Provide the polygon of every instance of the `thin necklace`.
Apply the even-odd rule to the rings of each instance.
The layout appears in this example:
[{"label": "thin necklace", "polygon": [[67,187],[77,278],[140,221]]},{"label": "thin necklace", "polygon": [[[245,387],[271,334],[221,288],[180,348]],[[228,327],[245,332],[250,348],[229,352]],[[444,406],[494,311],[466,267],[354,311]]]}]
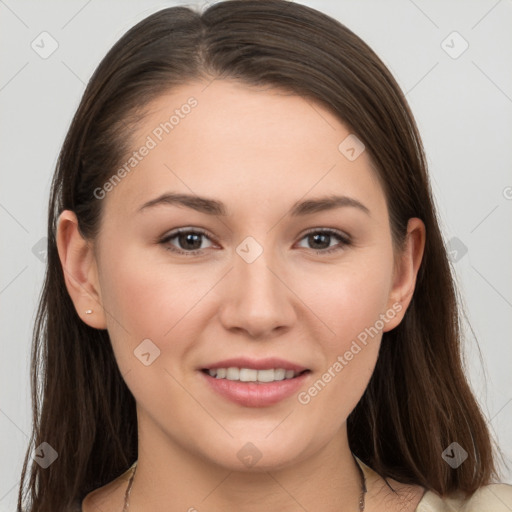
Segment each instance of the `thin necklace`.
[{"label": "thin necklace", "polygon": [[[352,454],[356,463],[358,469],[361,476],[361,484],[362,490],[359,501],[359,512],[363,512],[365,509],[365,495],[367,491],[366,484],[366,479],[364,474],[359,464],[355,458],[354,454]],[[127,512],[129,507],[129,498],[137,466],[137,462],[134,465],[132,474],[125,493],[124,506],[122,512]]]}]

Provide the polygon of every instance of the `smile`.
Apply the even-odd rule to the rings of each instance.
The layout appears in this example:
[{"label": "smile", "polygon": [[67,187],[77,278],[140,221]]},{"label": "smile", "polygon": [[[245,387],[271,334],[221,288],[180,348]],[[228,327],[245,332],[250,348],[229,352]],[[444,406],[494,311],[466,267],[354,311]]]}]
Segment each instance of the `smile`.
[{"label": "smile", "polygon": [[261,370],[233,367],[226,368],[204,369],[198,373],[204,378],[209,389],[216,395],[239,406],[255,408],[269,407],[297,394],[310,376],[312,372],[308,369],[297,372],[293,370],[285,370],[281,368],[269,368]]},{"label": "smile", "polygon": [[260,370],[249,368],[228,367],[228,368],[207,369],[203,370],[216,379],[224,379],[232,381],[247,382],[255,382],[266,383],[292,379],[309,370],[300,371],[288,370],[282,368],[260,369]]}]

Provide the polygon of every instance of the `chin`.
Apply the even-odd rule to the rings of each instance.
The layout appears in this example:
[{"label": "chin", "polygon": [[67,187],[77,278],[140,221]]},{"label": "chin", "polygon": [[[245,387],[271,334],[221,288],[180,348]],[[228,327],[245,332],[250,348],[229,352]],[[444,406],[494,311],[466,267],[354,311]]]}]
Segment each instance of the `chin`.
[{"label": "chin", "polygon": [[311,447],[299,444],[304,438],[287,436],[287,440],[275,439],[271,441],[263,438],[259,440],[255,437],[251,442],[248,436],[244,436],[244,440],[232,439],[229,446],[219,447],[216,453],[208,453],[207,457],[214,464],[221,466],[227,470],[239,472],[251,472],[255,473],[280,470],[290,467],[304,459],[313,451]]}]

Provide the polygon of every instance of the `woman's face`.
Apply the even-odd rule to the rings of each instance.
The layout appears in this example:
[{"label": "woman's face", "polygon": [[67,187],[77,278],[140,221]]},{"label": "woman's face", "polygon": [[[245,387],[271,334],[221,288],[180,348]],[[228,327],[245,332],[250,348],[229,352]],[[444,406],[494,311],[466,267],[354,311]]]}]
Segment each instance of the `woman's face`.
[{"label": "woman's face", "polygon": [[[100,235],[96,241],[97,287],[119,369],[137,402],[140,440],[146,450],[191,454],[228,468],[277,468],[311,457],[345,432],[345,421],[365,390],[377,360],[382,333],[398,325],[408,302],[400,301],[410,283],[395,264],[386,200],[367,153],[343,123],[320,104],[273,89],[256,89],[231,81],[215,80],[210,85],[195,83],[180,87],[152,102],[150,113],[138,127],[124,171],[98,192],[104,211]],[[248,382],[244,379],[258,379],[275,382]]]}]

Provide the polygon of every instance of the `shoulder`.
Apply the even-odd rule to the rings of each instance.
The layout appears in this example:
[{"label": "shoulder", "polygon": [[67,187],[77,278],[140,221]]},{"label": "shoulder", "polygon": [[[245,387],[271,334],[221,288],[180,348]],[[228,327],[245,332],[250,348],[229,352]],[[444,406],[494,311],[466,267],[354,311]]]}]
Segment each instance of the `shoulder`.
[{"label": "shoulder", "polygon": [[512,485],[501,483],[496,483],[479,488],[471,497],[464,499],[463,493],[454,493],[448,496],[442,497],[431,491],[427,491],[416,508],[416,512],[483,512],[487,511],[498,512],[510,512],[512,509]]}]

